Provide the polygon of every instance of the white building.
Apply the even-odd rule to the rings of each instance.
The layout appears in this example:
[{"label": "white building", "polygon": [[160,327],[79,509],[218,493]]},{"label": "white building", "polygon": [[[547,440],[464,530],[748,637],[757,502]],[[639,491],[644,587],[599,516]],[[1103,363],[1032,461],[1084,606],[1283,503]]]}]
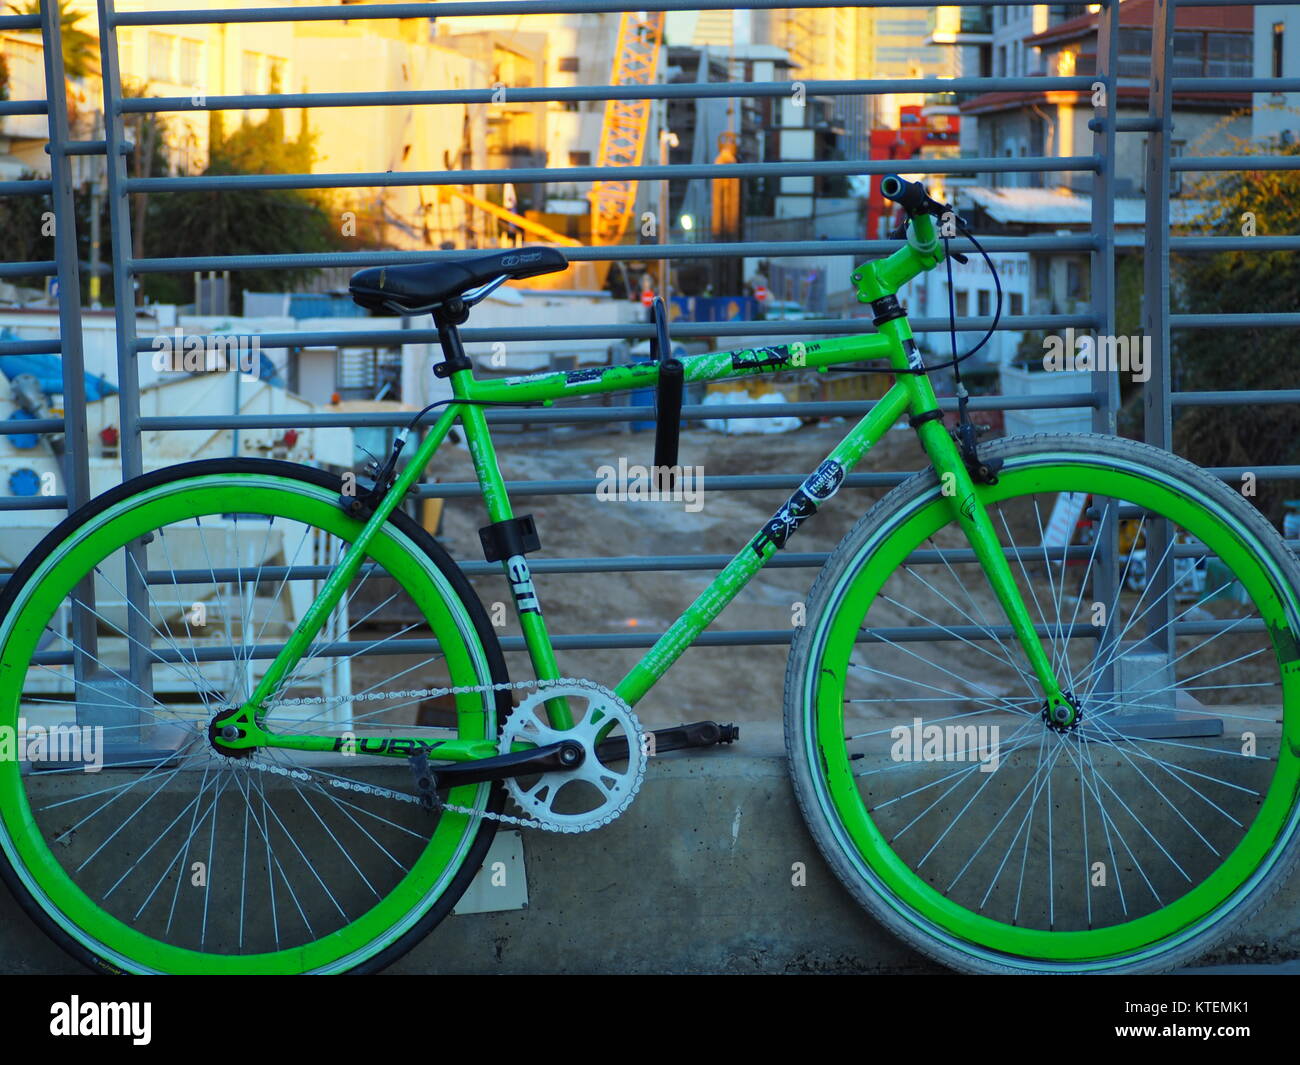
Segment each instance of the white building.
[{"label": "white building", "polygon": [[[1300,78],[1300,5],[1281,6],[1257,6],[1254,10],[1254,45],[1253,76],[1257,78]],[[1255,93],[1252,117],[1252,136],[1256,140],[1287,135],[1293,138],[1300,136],[1300,92]]]}]

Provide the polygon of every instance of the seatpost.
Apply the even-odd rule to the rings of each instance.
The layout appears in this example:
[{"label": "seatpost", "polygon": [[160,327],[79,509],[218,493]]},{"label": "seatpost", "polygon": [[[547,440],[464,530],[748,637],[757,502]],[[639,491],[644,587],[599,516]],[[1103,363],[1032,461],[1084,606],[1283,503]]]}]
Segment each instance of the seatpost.
[{"label": "seatpost", "polygon": [[458,325],[468,317],[468,310],[459,299],[432,312],[445,360],[434,365],[433,370],[434,375],[439,378],[446,378],[459,371],[473,368],[472,364],[465,352],[461,341]]}]

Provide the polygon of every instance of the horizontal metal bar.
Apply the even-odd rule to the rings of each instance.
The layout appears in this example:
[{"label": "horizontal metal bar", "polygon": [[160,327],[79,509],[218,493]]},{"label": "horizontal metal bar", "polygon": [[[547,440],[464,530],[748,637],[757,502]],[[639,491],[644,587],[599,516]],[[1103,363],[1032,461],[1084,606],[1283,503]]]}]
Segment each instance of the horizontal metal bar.
[{"label": "horizontal metal bar", "polygon": [[[137,423],[142,431],[178,430],[203,431],[232,428],[288,428],[405,426],[410,423],[411,413],[399,412],[384,413],[288,415],[260,415],[144,416]],[[755,404],[683,405],[682,416],[685,420],[752,419],[775,417],[861,417],[875,405],[874,401],[806,402]],[[604,407],[560,407],[488,410],[487,419],[494,424],[581,424],[655,420],[653,408],[630,406]],[[1097,406],[1099,397],[1093,393],[1069,393],[1061,394],[1018,396],[979,396],[970,398],[969,407],[972,411],[1054,409]],[[941,409],[954,412],[958,406],[955,398],[939,399]],[[439,412],[433,410],[422,420],[427,426],[437,419]]]},{"label": "horizontal metal bar", "polygon": [[[506,488],[511,495],[519,498],[559,495],[594,495],[598,486],[604,482],[596,478],[584,479],[556,479],[541,481],[506,481]],[[806,480],[806,474],[783,475],[730,475],[708,477],[707,488],[713,491],[758,491],[797,488]],[[481,498],[481,490],[476,482],[440,482],[419,485],[414,494],[421,498]],[[843,483],[847,488],[876,487],[893,487],[907,479],[912,473],[860,473],[848,475]]]},{"label": "horizontal metal bar", "polygon": [[46,354],[60,354],[62,350],[62,344],[60,338],[46,338],[34,340],[0,341],[0,355],[6,354],[19,355]]},{"label": "horizontal metal bar", "polygon": [[1270,328],[1300,327],[1300,312],[1280,312],[1274,313],[1198,314],[1169,314],[1169,321],[1171,328],[1236,329],[1249,325]]},{"label": "horizontal metal bar", "polygon": [[143,97],[123,99],[121,113],[151,113],[205,111],[389,106],[428,106],[500,103],[502,91],[509,103],[594,102],[617,100],[679,100],[789,97],[797,84],[806,97],[846,97],[901,93],[953,93],[1003,91],[1090,91],[1095,77],[969,77],[961,78],[878,79],[741,82],[700,82],[642,85],[597,85],[421,90],[230,95],[195,97]]},{"label": "horizontal metal bar", "polygon": [[[872,331],[867,328],[870,318],[855,319],[820,319],[701,323],[673,323],[673,336],[687,338],[865,335]],[[183,343],[214,343],[218,336],[227,341],[241,336],[256,337],[262,348],[338,346],[373,346],[388,347],[437,342],[436,330],[334,331],[246,334],[195,335],[183,338]],[[532,341],[646,339],[654,336],[654,325],[633,323],[617,325],[496,328],[462,329],[461,337],[467,344],[503,340]],[[998,326],[998,332],[1053,329],[1071,326],[1088,328],[1096,326],[1096,317],[1086,314],[1003,316]],[[910,318],[910,324],[915,332],[948,331],[948,318]],[[992,317],[957,318],[958,331],[986,330],[992,323]],[[175,344],[175,336],[158,338],[141,338],[135,342],[136,352],[153,352],[155,339]]]},{"label": "horizontal metal bar", "polygon": [[1300,389],[1279,389],[1277,390],[1237,390],[1194,392],[1179,391],[1171,392],[1170,401],[1173,406],[1193,407],[1198,406],[1230,406],[1278,404],[1300,404]]},{"label": "horizontal metal bar", "polygon": [[[722,554],[687,554],[683,555],[529,558],[530,572],[554,574],[717,571],[732,561],[733,556]],[[287,581],[313,581],[327,579],[335,567],[320,565],[196,568],[177,570],[149,570],[145,577],[151,586],[228,583],[253,584],[258,581],[278,584]],[[970,549],[942,551],[927,549],[912,552],[904,562],[909,565],[938,565],[979,564],[975,552]],[[771,558],[766,567],[785,568],[814,568],[823,565],[831,556],[830,552],[781,553]],[[1005,558],[1019,562],[1063,561],[1061,548],[1007,548],[1002,549]],[[470,577],[501,577],[500,563],[457,560],[457,567]],[[1063,558],[1084,561],[1093,555],[1092,547],[1082,545],[1069,548]],[[384,574],[382,568],[367,562],[358,573],[358,578]],[[1194,545],[1179,545],[1195,551]]]},{"label": "horizontal metal bar", "polygon": [[0,30],[13,30],[40,29],[41,25],[40,14],[23,14],[0,14]]},{"label": "horizontal metal bar", "polygon": [[1258,155],[1226,156],[1178,156],[1171,159],[1168,164],[1170,170],[1176,172],[1241,171],[1300,170],[1300,156]]},{"label": "horizontal metal bar", "polygon": [[1204,467],[1207,472],[1225,481],[1239,480],[1246,474],[1250,474],[1261,480],[1283,480],[1300,479],[1300,465],[1259,465],[1260,466]]},{"label": "horizontal metal bar", "polygon": [[0,511],[55,510],[67,509],[68,503],[66,496],[44,496],[16,497],[0,496]]},{"label": "horizontal metal bar", "polygon": [[46,179],[38,179],[35,180],[0,181],[0,196],[32,196],[50,193],[52,189],[52,183]]},{"label": "horizontal metal bar", "polygon": [[[766,241],[715,243],[621,245],[602,247],[564,247],[564,256],[571,262],[596,262],[802,256],[836,256],[865,257],[891,253],[899,248],[901,241],[830,239],[814,241]],[[128,260],[128,269],[135,274],[252,269],[259,270],[373,266],[461,259],[473,253],[463,249],[451,251],[366,252],[205,256],[136,259]],[[1095,251],[1099,243],[1090,233],[1065,236],[989,236],[980,241],[988,252],[1041,251]],[[957,251],[973,251],[968,238],[958,237],[951,240]]]},{"label": "horizontal metal bar", "polygon": [[[599,13],[623,13],[628,7],[619,0],[443,0],[443,2],[375,4],[349,6],[273,7],[239,9],[134,11],[116,13],[112,21],[115,26],[139,26],[364,20],[508,15],[515,16]],[[637,11],[773,10],[789,6],[787,0],[648,0],[637,7]],[[886,6],[896,8],[924,8],[933,6],[931,0],[891,0]],[[844,7],[843,0],[806,0],[799,7],[820,9]],[[973,0],[968,6],[1004,7],[1007,0]]]},{"label": "horizontal metal bar", "polygon": [[[1010,626],[908,626],[859,629],[855,642],[883,644],[996,640],[1003,641],[1016,637]],[[403,640],[341,641],[309,649],[314,661],[320,662],[343,657],[363,656],[430,655],[441,651],[439,641],[410,639]],[[279,644],[262,644],[249,646],[201,647],[186,651],[178,648],[149,648],[146,657],[160,664],[187,662],[225,662],[273,659],[280,651]],[[585,633],[552,636],[552,643],[557,650],[609,650],[651,647],[662,637],[661,631],[630,633]],[[702,632],[691,647],[786,645],[791,643],[798,629],[742,630]],[[1237,633],[1264,632],[1263,621],[1220,620],[1176,623],[1171,627],[1175,635],[1209,635],[1230,630]],[[1098,637],[1104,630],[1086,623],[1058,626],[1034,625],[1039,637]],[[54,665],[71,663],[71,652],[46,652],[33,655],[33,665]],[[504,652],[527,650],[522,637],[506,636],[499,639]]]},{"label": "horizontal metal bar", "polygon": [[40,433],[63,432],[65,427],[63,419],[52,419],[48,418],[24,420],[7,418],[0,421],[0,435],[18,435],[30,433]]},{"label": "horizontal metal bar", "polygon": [[50,276],[57,273],[57,264],[53,261],[35,261],[27,263],[0,263],[0,278],[30,276]]},{"label": "horizontal metal bar", "polygon": [[[436,185],[571,183],[608,180],[610,169],[594,166],[561,168],[531,167],[473,170],[322,174],[257,174],[128,179],[125,191],[147,193],[233,189],[275,189],[380,188]],[[827,160],[767,163],[644,165],[618,167],[619,180],[676,180],[810,176],[888,174],[903,168],[899,160]],[[961,174],[1096,171],[1102,163],[1096,156],[1038,157],[907,159],[905,169],[908,174]]]},{"label": "horizontal metal bar", "polygon": [[[64,144],[65,154],[72,156],[81,156],[104,155],[107,151],[107,142],[102,139],[97,140],[72,141]],[[129,154],[134,150],[134,146],[129,142],[123,142],[120,147],[121,154],[125,155]],[[50,154],[50,144],[48,141],[45,146],[46,153]]]},{"label": "horizontal metal bar", "polygon": [[1253,237],[1233,236],[1177,236],[1170,238],[1169,244],[1172,252],[1202,252],[1215,253],[1233,251],[1262,252],[1280,250],[1300,250],[1300,236],[1270,236],[1261,235]]},{"label": "horizontal metal bar", "polygon": [[[1170,79],[1170,84],[1174,92],[1238,92],[1279,93],[1300,91],[1300,78],[1210,77],[1188,77],[1178,76]],[[1180,6],[1188,6],[1180,0]]]},{"label": "horizontal metal bar", "polygon": [[[1134,132],[1151,131],[1160,128],[1161,121],[1158,117],[1149,116],[1134,118],[1116,118],[1114,124],[1114,129],[1118,132]],[[1088,121],[1088,128],[1094,132],[1104,130],[1106,118],[1095,118]]]},{"label": "horizontal metal bar", "polygon": [[46,100],[6,100],[0,102],[0,117],[28,115],[46,115],[49,108]]}]

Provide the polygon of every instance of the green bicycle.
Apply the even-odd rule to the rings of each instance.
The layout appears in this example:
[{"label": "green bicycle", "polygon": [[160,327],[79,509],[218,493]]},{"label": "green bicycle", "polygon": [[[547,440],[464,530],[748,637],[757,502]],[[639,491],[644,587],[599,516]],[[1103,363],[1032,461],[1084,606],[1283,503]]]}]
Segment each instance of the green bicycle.
[{"label": "green bicycle", "polygon": [[[899,419],[907,416],[932,464],[877,501],[838,546],[816,580],[789,657],[783,712],[794,788],[811,833],[845,888],[885,926],[947,966],[979,972],[1152,971],[1197,958],[1277,890],[1295,863],[1300,755],[1300,566],[1277,533],[1236,492],[1185,461],[1131,440],[1085,435],[1012,438],[978,447],[949,433],[896,292],[948,255],[924,188],[890,177],[882,186],[911,219],[904,246],[853,274],[860,299],[875,310],[875,334],[688,357],[597,369],[477,381],[457,333],[471,306],[499,283],[564,268],[559,251],[530,248],[358,273],[352,293],[363,305],[434,316],[453,396],[399,473],[404,432],[370,485],[281,461],[233,459],[182,464],[129,481],[67,517],[11,576],[0,599],[0,727],[24,752],[0,760],[0,845],[4,877],[33,919],[77,959],[108,973],[370,972],[392,962],[447,915],[479,868],[500,822],[578,833],[610,822],[636,797],[650,744],[631,709]],[[658,464],[670,466],[683,384],[884,359],[897,381],[613,689],[561,674],[526,557],[539,543],[531,520],[512,513],[484,408],[656,386],[660,395]],[[481,532],[486,556],[505,571],[536,680],[510,682],[494,630],[467,579],[439,544],[399,508],[457,421],[463,427],[491,523]],[[658,733],[658,749],[732,741],[736,730],[706,722]],[[83,736],[103,737],[99,773],[32,742]]]}]

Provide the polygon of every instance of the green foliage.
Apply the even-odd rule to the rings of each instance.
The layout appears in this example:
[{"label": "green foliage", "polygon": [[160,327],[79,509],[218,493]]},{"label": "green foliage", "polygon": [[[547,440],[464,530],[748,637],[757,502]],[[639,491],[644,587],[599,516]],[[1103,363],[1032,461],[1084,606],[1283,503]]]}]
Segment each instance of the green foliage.
[{"label": "green foliage", "polygon": [[[77,78],[99,72],[98,41],[94,34],[79,27],[85,13],[72,10],[69,0],[60,0],[59,7],[64,69],[66,77]],[[11,10],[18,14],[40,14],[40,0],[27,0],[26,4],[10,4]]]},{"label": "green foliage", "polygon": [[[49,194],[0,197],[0,233],[4,233],[4,247],[3,258],[5,262],[26,262],[54,259],[54,236],[42,234],[47,226],[47,215],[52,209]],[[40,289],[44,287],[45,277],[33,275],[7,278],[7,282],[20,287]],[[30,172],[22,172],[19,181],[39,181],[39,176]]]},{"label": "green foliage", "polygon": [[[147,254],[152,257],[312,253],[334,251],[345,245],[327,197],[291,190],[225,189],[151,194],[147,224]],[[272,109],[260,123],[245,122],[227,136],[216,127],[206,175],[308,173],[314,158],[314,137],[306,127],[296,139],[286,140],[282,112]],[[315,271],[309,270],[250,270],[231,273],[235,297],[245,289],[281,291],[290,290]],[[191,276],[151,275],[146,280],[146,292],[156,300],[184,303],[194,299]]]},{"label": "green foliage", "polygon": [[[1295,329],[1245,326],[1232,330],[1174,330],[1174,387],[1182,391],[1300,388],[1300,366]],[[1188,313],[1294,312],[1300,295],[1300,259],[1294,251],[1245,251],[1183,257],[1171,263],[1174,310]],[[1300,405],[1274,404],[1265,406],[1184,408],[1175,414],[1175,449],[1200,465],[1253,466],[1300,463]],[[1271,170],[1216,174],[1200,183],[1192,194],[1209,205],[1194,227],[1195,232],[1240,237],[1252,218],[1257,236],[1300,234],[1300,171]],[[1280,522],[1285,500],[1299,494],[1297,482],[1259,481],[1256,503],[1275,523]],[[1235,139],[1231,154],[1300,154],[1300,145],[1272,143],[1263,146]]]}]

